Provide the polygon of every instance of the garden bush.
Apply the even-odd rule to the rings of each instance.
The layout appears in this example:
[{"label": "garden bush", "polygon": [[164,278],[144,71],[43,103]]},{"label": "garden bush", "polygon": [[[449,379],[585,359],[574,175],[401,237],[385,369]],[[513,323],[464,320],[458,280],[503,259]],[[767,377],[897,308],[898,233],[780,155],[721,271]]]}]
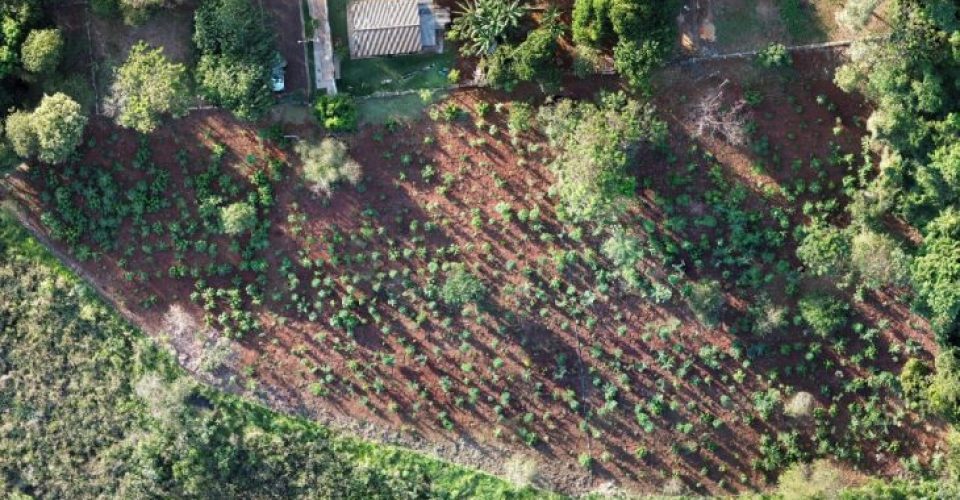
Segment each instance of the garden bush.
[{"label": "garden bush", "polygon": [[687,290],[686,297],[687,303],[691,310],[699,321],[708,327],[714,327],[719,321],[720,316],[725,300],[723,291],[719,282],[715,280],[702,280],[697,282],[690,284]]},{"label": "garden bush", "polygon": [[304,177],[309,184],[312,191],[329,196],[337,182],[346,181],[354,185],[360,182],[362,175],[361,165],[349,157],[346,145],[334,138],[325,138],[320,141],[308,140],[302,140],[295,145],[294,149],[303,163]]},{"label": "garden bush", "polygon": [[222,227],[225,234],[236,236],[252,230],[257,225],[257,213],[255,208],[247,202],[236,202],[221,208],[220,214]]},{"label": "garden bush", "polygon": [[487,292],[486,288],[480,280],[472,273],[468,270],[464,264],[457,263],[451,265],[445,274],[445,279],[440,291],[440,297],[447,305],[458,308],[462,307],[469,304],[480,304],[485,297]]},{"label": "garden bush", "polygon": [[836,332],[846,324],[849,312],[849,306],[842,300],[832,295],[824,293],[812,293],[801,298],[798,303],[798,308],[802,318],[811,328],[815,334],[821,337],[827,337]]},{"label": "garden bush", "polygon": [[316,100],[313,108],[315,115],[322,126],[327,129],[334,132],[351,131],[357,128],[358,116],[358,109],[355,101],[351,96],[344,94],[338,94],[334,96],[324,95],[319,96]]},{"label": "garden bush", "polygon": [[784,44],[774,43],[769,45],[757,54],[757,63],[761,66],[767,68],[786,67],[792,65],[792,58],[789,51]]}]

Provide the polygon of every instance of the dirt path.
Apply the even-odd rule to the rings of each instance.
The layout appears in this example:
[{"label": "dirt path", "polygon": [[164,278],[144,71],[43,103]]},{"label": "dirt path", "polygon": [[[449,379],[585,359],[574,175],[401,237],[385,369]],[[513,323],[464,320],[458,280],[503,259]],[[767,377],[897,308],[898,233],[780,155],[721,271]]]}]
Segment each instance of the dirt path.
[{"label": "dirt path", "polygon": [[327,0],[308,0],[309,11],[312,18],[315,31],[313,41],[315,72],[315,80],[317,89],[323,89],[329,94],[335,94],[337,90],[335,79],[335,63],[333,55],[333,47],[329,21],[329,12]]}]

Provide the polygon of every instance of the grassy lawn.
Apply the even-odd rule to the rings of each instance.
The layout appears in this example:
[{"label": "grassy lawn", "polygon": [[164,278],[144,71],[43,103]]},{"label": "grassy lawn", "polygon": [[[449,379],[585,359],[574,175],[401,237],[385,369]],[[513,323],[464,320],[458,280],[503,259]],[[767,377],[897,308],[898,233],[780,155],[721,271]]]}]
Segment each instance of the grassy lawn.
[{"label": "grassy lawn", "polygon": [[[456,53],[455,47],[447,42],[445,54],[420,54],[356,60],[350,60],[345,49],[340,49],[340,53],[344,54],[344,59],[341,63],[341,77],[337,86],[341,91],[355,95],[368,95],[375,92],[385,92],[427,88],[441,88],[447,86],[447,73],[454,65]],[[335,47],[347,47],[347,36],[346,9],[348,0],[329,0],[328,5],[332,38]]]},{"label": "grassy lawn", "polygon": [[342,62],[339,90],[356,95],[366,95],[380,91],[397,91],[430,88],[441,88],[447,85],[447,75],[455,60],[455,52],[449,48],[444,54],[423,54],[355,60],[346,60]]},{"label": "grassy lawn", "polygon": [[714,6],[717,45],[724,52],[760,49],[771,43],[802,44],[821,42],[839,37],[834,15],[840,5],[837,0],[815,0],[811,3],[800,0],[731,0]]},{"label": "grassy lawn", "polygon": [[412,94],[390,97],[364,99],[358,102],[360,119],[361,123],[378,124],[383,124],[389,121],[405,121],[417,118],[430,103],[442,99],[443,94],[439,92],[434,92],[430,99],[426,101],[418,94]]}]

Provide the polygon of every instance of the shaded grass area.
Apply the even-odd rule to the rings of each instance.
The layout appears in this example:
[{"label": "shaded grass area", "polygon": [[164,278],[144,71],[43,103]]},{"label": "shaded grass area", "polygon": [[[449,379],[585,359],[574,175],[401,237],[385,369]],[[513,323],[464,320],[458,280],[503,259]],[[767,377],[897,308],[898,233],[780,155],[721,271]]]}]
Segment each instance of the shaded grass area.
[{"label": "shaded grass area", "polygon": [[[0,399],[17,409],[4,423],[13,433],[0,433],[0,448],[18,451],[0,459],[0,468],[22,480],[7,482],[0,473],[0,497],[15,496],[24,490],[41,496],[86,497],[128,490],[131,480],[139,486],[152,477],[151,470],[163,475],[169,465],[175,471],[161,486],[170,495],[197,493],[222,488],[226,498],[231,490],[258,496],[254,490],[267,489],[272,495],[317,498],[347,488],[339,483],[298,484],[307,478],[315,478],[316,470],[302,471],[298,480],[288,473],[328,452],[330,468],[319,473],[333,482],[335,476],[328,474],[364,474],[345,497],[362,491],[415,497],[421,494],[439,498],[549,498],[549,494],[529,489],[519,489],[496,477],[396,447],[341,437],[314,422],[283,415],[235,396],[194,383],[166,352],[108,308],[87,286],[21,227],[12,214],[0,209],[0,275],[5,293],[13,293],[18,298],[1,309],[24,313],[1,344],[0,359],[16,383],[0,386]],[[45,431],[16,439],[16,429],[36,427],[31,408],[51,408],[45,412],[41,428],[56,429],[56,439],[47,439]],[[173,455],[163,451],[157,461],[147,460],[149,478],[141,478],[139,458],[171,445]],[[207,470],[206,452],[218,454],[218,466]],[[142,380],[149,380],[151,398],[144,399]],[[19,467],[40,471],[39,474],[20,474]],[[38,305],[27,315],[28,304]],[[52,392],[48,387],[69,388]]]},{"label": "shaded grass area", "polygon": [[810,2],[802,0],[732,0],[714,6],[717,45],[725,52],[760,49],[771,43],[802,44],[821,42],[831,40],[837,25],[833,19],[835,11],[842,6],[835,0],[817,0]]},{"label": "shaded grass area", "polygon": [[341,70],[340,90],[356,95],[368,95],[375,92],[386,92],[419,89],[433,89],[447,87],[447,75],[455,62],[455,53],[449,48],[444,54],[422,54],[354,60],[343,60]]},{"label": "shaded grass area", "polygon": [[360,122],[364,124],[385,124],[392,121],[405,121],[417,119],[422,113],[426,106],[443,97],[435,91],[426,101],[423,96],[418,93],[389,97],[362,99],[358,103]]},{"label": "shaded grass area", "polygon": [[821,7],[802,0],[778,0],[780,18],[792,42],[798,44],[824,41],[827,37],[824,26],[818,14],[817,9],[831,10],[831,1],[821,0]]},{"label": "shaded grass area", "polygon": [[332,41],[335,49],[342,47],[346,47],[347,43],[347,35],[346,8],[349,0],[328,0],[328,7],[329,23],[331,31]]}]

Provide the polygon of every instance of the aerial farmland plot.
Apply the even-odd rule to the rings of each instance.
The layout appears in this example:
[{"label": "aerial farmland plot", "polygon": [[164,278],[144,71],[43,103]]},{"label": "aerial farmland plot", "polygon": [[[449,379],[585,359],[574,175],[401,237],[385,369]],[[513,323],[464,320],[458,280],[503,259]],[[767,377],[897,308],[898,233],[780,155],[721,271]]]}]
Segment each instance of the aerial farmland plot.
[{"label": "aerial farmland plot", "polygon": [[[105,312],[57,312],[110,333],[124,320],[156,346],[120,383],[142,429],[184,429],[178,444],[200,439],[191,426],[216,426],[230,444],[261,434],[276,435],[262,462],[222,443],[233,464],[162,465],[147,475],[122,454],[93,446],[74,463],[113,461],[116,472],[81,491],[79,479],[54,483],[25,473],[28,463],[0,455],[1,490],[44,497],[154,490],[171,496],[216,497],[197,477],[233,485],[232,496],[259,498],[253,477],[269,478],[277,496],[311,498],[493,498],[771,495],[775,498],[949,497],[958,491],[957,315],[960,311],[957,204],[958,11],[950,2],[907,0],[832,2],[651,2],[640,0],[545,2],[366,0],[302,3],[300,11],[271,0],[208,0],[151,4],[105,1],[47,16],[42,3],[20,0],[42,14],[26,21],[19,64],[7,76],[3,192],[6,226],[23,225],[30,236],[6,236],[4,264],[15,276],[38,248],[63,262]],[[58,406],[42,398],[40,365],[23,361],[34,346],[25,319],[13,321],[0,366],[0,398],[19,410],[2,413],[4,444],[30,426],[31,408]],[[7,317],[17,317],[47,285],[18,287],[0,276]],[[308,434],[323,453],[277,444],[295,432]],[[155,401],[183,410],[175,427]],[[318,86],[330,70],[337,82]],[[73,450],[68,440],[47,449]]]}]

